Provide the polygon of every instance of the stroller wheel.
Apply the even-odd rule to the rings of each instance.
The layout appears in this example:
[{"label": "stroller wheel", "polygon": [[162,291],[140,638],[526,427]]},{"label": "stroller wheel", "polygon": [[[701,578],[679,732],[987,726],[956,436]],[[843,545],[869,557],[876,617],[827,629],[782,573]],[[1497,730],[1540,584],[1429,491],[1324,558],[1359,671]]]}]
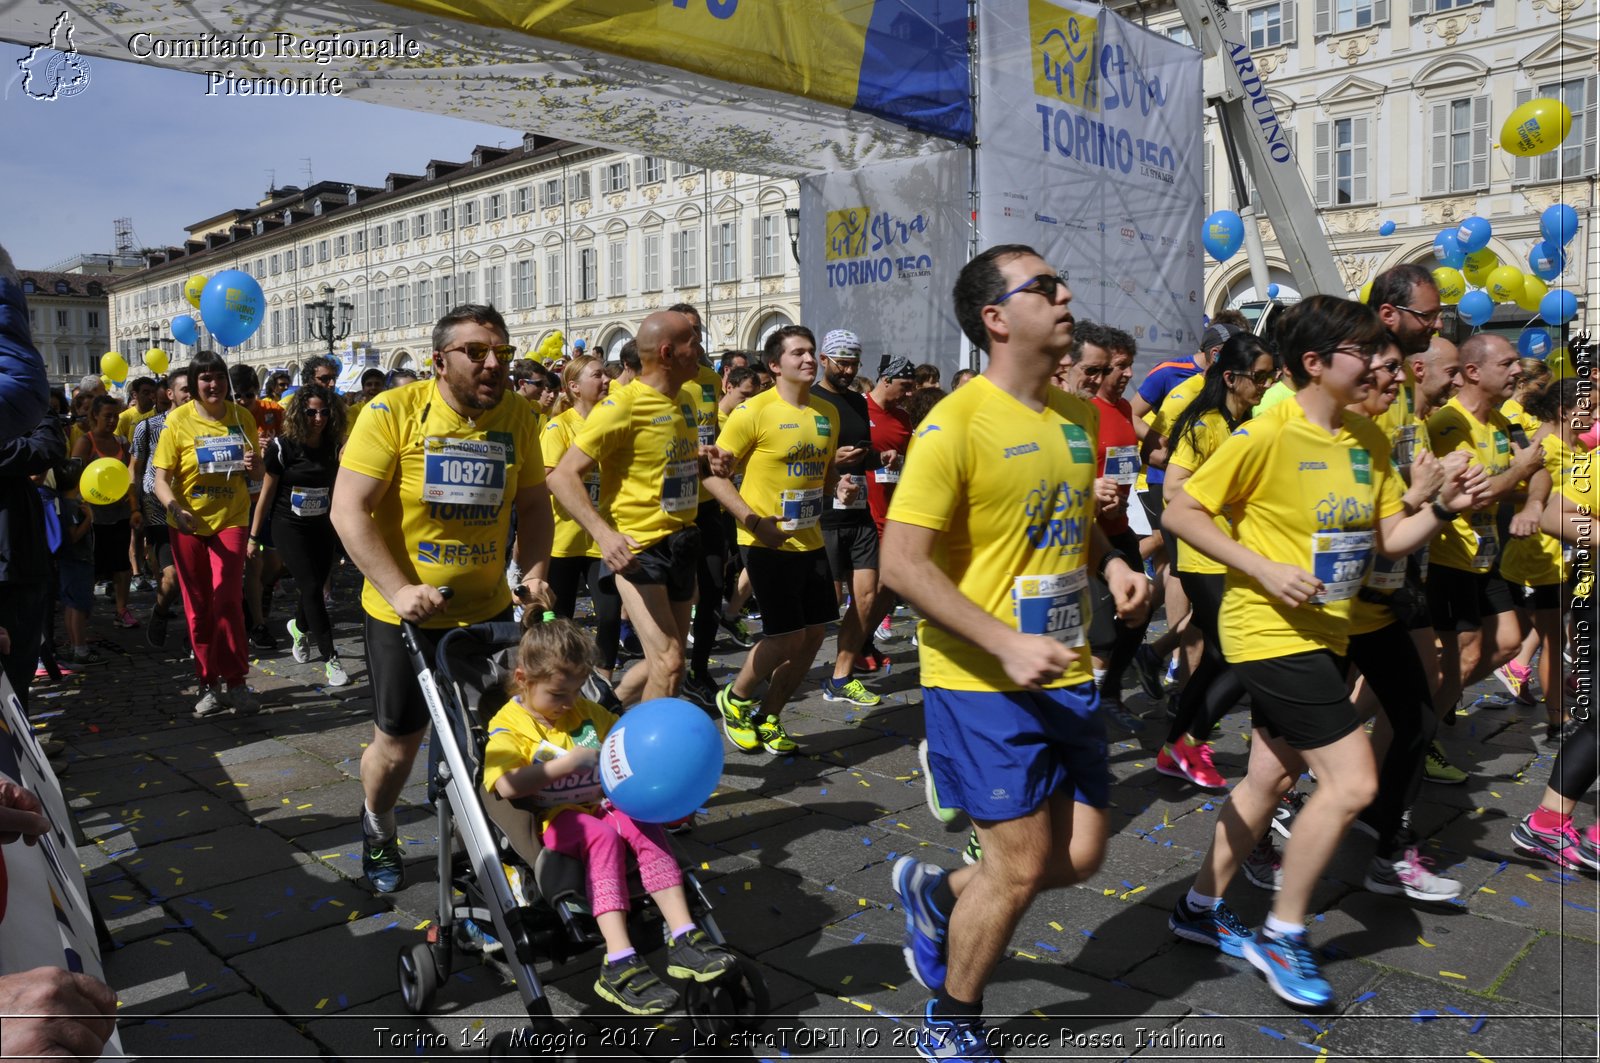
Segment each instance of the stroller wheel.
[{"label": "stroller wheel", "polygon": [[685,1009],[696,1030],[708,1035],[724,1035],[753,1027],[770,1009],[770,996],[764,979],[754,963],[741,957],[736,967],[717,979],[707,982],[690,982],[685,989]]},{"label": "stroller wheel", "polygon": [[400,987],[405,1007],[411,1014],[420,1014],[428,1010],[440,981],[439,975],[431,950],[426,943],[418,943],[400,951],[398,959],[398,971]]}]

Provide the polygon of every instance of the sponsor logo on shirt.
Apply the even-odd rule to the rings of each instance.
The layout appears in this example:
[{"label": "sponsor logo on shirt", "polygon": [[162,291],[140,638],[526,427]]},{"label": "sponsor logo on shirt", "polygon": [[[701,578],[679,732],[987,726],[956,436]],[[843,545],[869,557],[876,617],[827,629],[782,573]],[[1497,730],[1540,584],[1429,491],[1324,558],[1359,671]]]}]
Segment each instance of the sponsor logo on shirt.
[{"label": "sponsor logo on shirt", "polygon": [[1030,442],[1022,445],[1009,447],[1004,448],[1003,457],[1006,459],[1026,454],[1039,452],[1040,448],[1037,443]]},{"label": "sponsor logo on shirt", "polygon": [[1304,461],[1299,464],[1299,471],[1322,471],[1327,469],[1326,463],[1319,461]]},{"label": "sponsor logo on shirt", "polygon": [[456,543],[438,543],[423,541],[418,544],[417,561],[424,564],[464,567],[499,564],[499,545],[497,541],[480,544]]}]

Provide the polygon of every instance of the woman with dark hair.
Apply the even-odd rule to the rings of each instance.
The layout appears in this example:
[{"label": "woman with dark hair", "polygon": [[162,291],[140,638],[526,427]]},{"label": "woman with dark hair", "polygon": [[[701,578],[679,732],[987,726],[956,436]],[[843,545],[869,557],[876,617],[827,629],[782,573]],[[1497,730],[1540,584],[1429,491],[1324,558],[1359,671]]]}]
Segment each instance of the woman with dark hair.
[{"label": "woman with dark hair", "polygon": [[338,544],[331,522],[331,495],[338,468],[338,443],[344,438],[346,407],[331,389],[315,384],[302,387],[289,407],[283,431],[263,448],[265,476],[252,522],[246,555],[253,557],[261,550],[262,531],[270,520],[271,540],[293,577],[299,599],[295,615],[287,624],[293,658],[302,664],[310,659],[310,644],[314,639],[329,686],[342,686],[350,682],[333,643],[332,629],[322,591],[335,561]]},{"label": "woman with dark hair", "polygon": [[[94,579],[111,583],[115,602],[113,622],[117,627],[130,628],[140,625],[127,605],[132,571],[130,552],[132,529],[141,522],[143,516],[134,512],[127,495],[113,503],[104,505],[90,503],[95,527],[94,554]],[[111,458],[127,465],[130,460],[129,441],[114,432],[123,407],[119,400],[102,395],[93,399],[88,420],[88,431],[76,440],[70,455],[87,465],[100,458]]]},{"label": "woman with dark hair", "polygon": [[[1312,891],[1349,825],[1375,796],[1377,778],[1373,752],[1348,691],[1345,672],[1351,606],[1376,554],[1400,558],[1429,541],[1456,510],[1472,505],[1483,482],[1481,468],[1449,476],[1432,508],[1411,513],[1383,431],[1345,408],[1366,398],[1372,382],[1371,358],[1387,334],[1376,313],[1361,303],[1315,295],[1284,312],[1278,334],[1279,352],[1298,391],[1228,437],[1168,501],[1162,523],[1173,536],[1229,567],[1218,622],[1222,653],[1251,697],[1253,722],[1248,771],[1229,796],[1194,884],[1168,921],[1175,934],[1245,958],[1265,974],[1274,992],[1296,1006],[1324,1007],[1334,998],[1308,940],[1305,925]],[[1284,854],[1282,884],[1261,934],[1252,934],[1221,898],[1244,857],[1271,823],[1280,798],[1307,766],[1319,783],[1299,814]],[[1214,523],[1224,512],[1231,517],[1237,540]]]},{"label": "woman with dark hair", "polygon": [[214,351],[200,350],[186,370],[192,401],[170,412],[154,457],[156,497],[166,511],[174,562],[183,599],[201,692],[194,715],[204,717],[227,711],[254,712],[260,706],[245,683],[248,667],[243,600],[243,583],[250,502],[249,481],[261,475],[257,427],[250,412],[230,401],[228,366]]}]

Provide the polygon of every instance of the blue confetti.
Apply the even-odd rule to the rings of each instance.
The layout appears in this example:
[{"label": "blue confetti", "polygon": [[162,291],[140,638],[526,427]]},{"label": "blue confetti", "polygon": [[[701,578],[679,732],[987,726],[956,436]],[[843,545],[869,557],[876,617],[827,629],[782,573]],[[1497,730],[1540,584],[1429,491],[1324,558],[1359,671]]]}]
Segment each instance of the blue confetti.
[{"label": "blue confetti", "polygon": [[1597,912],[1596,908],[1578,903],[1574,901],[1568,900],[1563,902],[1568,906],[1580,911],[1591,912]]},{"label": "blue confetti", "polygon": [[828,788],[823,788],[818,792],[822,796],[826,796],[828,792]]},{"label": "blue confetti", "polygon": [[1354,999],[1353,1004],[1359,1004],[1376,997],[1376,992],[1368,991]]},{"label": "blue confetti", "polygon": [[1474,1024],[1469,1031],[1470,1034],[1477,1034],[1483,1027],[1486,1023],[1487,1015],[1479,1016]]},{"label": "blue confetti", "polygon": [[1301,1018],[1302,1024],[1306,1026],[1316,1033],[1320,1034],[1325,1032],[1324,1028],[1319,1025],[1308,1018]]},{"label": "blue confetti", "polygon": [[1059,949],[1041,940],[1042,941],[1036,941],[1035,946],[1052,953],[1059,953]]},{"label": "blue confetti", "polygon": [[1439,1017],[1438,1012],[1428,1009],[1422,1009],[1413,1015],[1412,1020],[1414,1023],[1419,1024],[1435,1020]]},{"label": "blue confetti", "polygon": [[1096,935],[1091,931],[1087,929],[1081,930],[1082,935],[1088,938],[1092,939],[1096,939]]},{"label": "blue confetti", "polygon": [[1517,896],[1512,896],[1510,899],[1513,904],[1519,907],[1524,908],[1529,907],[1529,903],[1523,899]]},{"label": "blue confetti", "polygon": [[852,940],[852,944],[860,944],[866,938],[866,934],[864,932],[856,935]]},{"label": "blue confetti", "polygon": [[864,846],[872,846],[872,841],[870,837],[865,837],[862,839]]},{"label": "blue confetti", "polygon": [[1264,1026],[1258,1026],[1258,1030],[1264,1034],[1279,1040],[1287,1040],[1287,1036],[1283,1033],[1277,1030]]}]

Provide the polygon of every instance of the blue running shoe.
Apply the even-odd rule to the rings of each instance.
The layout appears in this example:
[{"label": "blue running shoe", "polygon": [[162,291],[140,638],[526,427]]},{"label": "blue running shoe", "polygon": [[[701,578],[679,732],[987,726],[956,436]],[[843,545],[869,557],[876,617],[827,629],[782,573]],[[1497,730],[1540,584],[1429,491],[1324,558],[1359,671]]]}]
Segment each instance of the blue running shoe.
[{"label": "blue running shoe", "polygon": [[1000,1057],[990,1051],[986,1029],[981,1023],[974,1025],[936,1018],[933,1012],[934,1003],[931,999],[925,1007],[923,1028],[916,1034],[915,1047],[920,1057],[932,1063],[1001,1063]]},{"label": "blue running shoe", "polygon": [[369,837],[364,840],[362,854],[363,873],[374,891],[381,894],[394,893],[404,885],[404,851],[397,839],[375,840]]},{"label": "blue running shoe", "polygon": [[920,862],[911,856],[903,856],[895,864],[893,870],[893,884],[905,915],[906,943],[903,952],[909,970],[918,982],[933,993],[942,991],[947,971],[947,920],[937,912],[927,897],[946,872],[934,865]]},{"label": "blue running shoe", "polygon": [[1265,932],[1255,937],[1245,955],[1249,962],[1264,974],[1274,992],[1282,999],[1292,1005],[1305,1008],[1324,1008],[1333,1001],[1331,985],[1322,977],[1314,954],[1303,931],[1293,935],[1276,936]]},{"label": "blue running shoe", "polygon": [[1246,956],[1255,936],[1220,898],[1209,912],[1195,912],[1190,909],[1185,898],[1180,898],[1169,918],[1169,927],[1175,935],[1186,940],[1213,946],[1230,956]]}]

